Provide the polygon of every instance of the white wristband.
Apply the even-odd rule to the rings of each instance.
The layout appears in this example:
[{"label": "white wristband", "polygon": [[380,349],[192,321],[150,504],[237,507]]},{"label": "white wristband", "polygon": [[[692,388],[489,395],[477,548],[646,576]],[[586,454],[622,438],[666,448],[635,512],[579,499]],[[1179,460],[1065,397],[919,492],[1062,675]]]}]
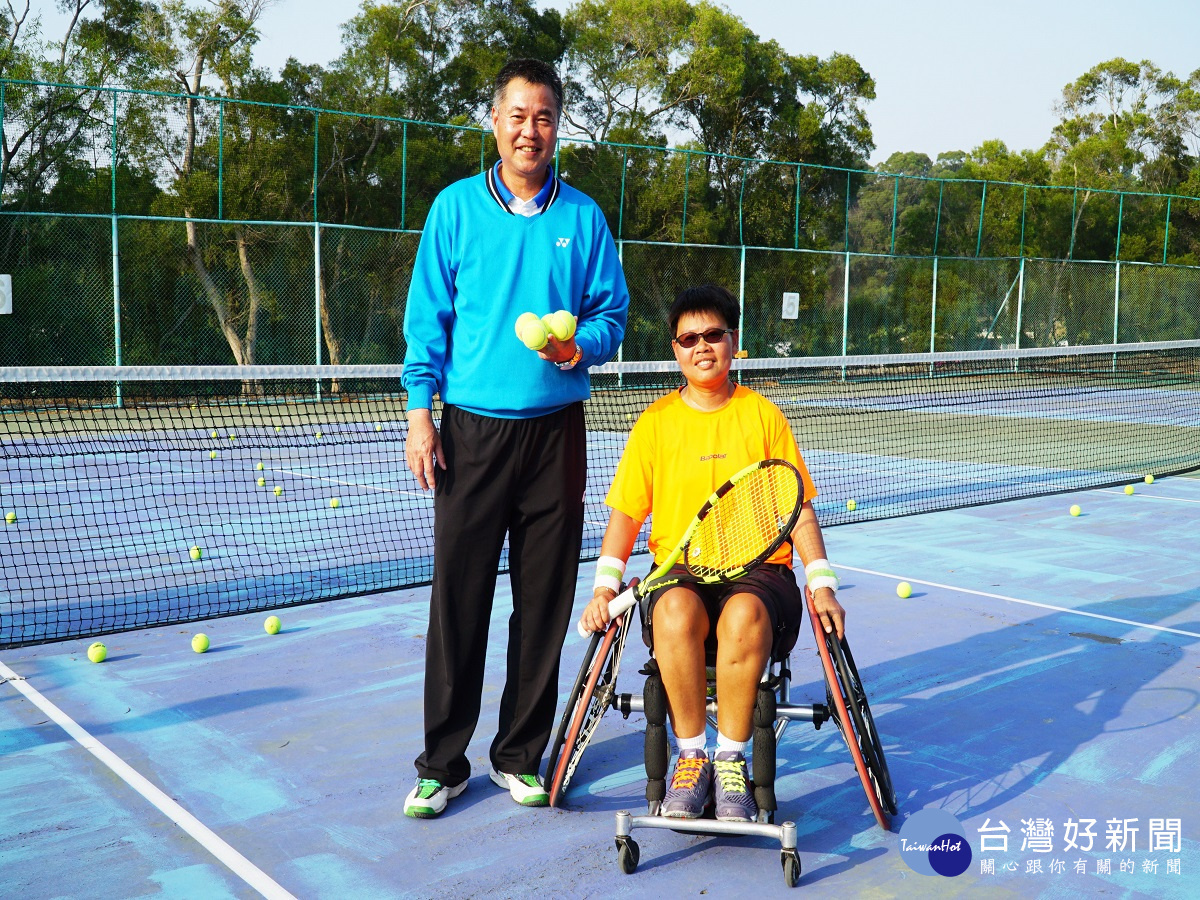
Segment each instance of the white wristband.
[{"label": "white wristband", "polygon": [[804,566],[808,587],[814,591],[820,588],[826,587],[836,592],[839,586],[839,581],[828,560],[824,559],[816,559]]},{"label": "white wristband", "polygon": [[626,562],[614,557],[601,556],[597,561],[596,575],[594,587],[605,587],[619,593],[626,567]]}]

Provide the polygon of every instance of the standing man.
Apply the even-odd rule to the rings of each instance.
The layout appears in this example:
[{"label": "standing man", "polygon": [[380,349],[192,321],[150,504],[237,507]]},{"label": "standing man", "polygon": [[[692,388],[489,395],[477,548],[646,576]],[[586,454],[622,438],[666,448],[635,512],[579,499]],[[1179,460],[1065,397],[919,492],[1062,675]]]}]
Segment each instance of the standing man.
[{"label": "standing man", "polygon": [[[513,610],[509,620],[507,678],[500,702],[497,733],[490,750],[492,780],[525,806],[546,805],[548,798],[538,773],[551,728],[557,699],[560,650],[571,615],[582,535],[586,458],[583,400],[589,396],[588,366],[610,360],[623,337],[629,297],[615,246],[602,213],[592,200],[559,180],[552,169],[563,96],[561,81],[552,67],[537,60],[513,59],[497,75],[491,117],[500,159],[493,169],[445,188],[430,208],[415,262],[404,322],[407,349],[402,380],[408,395],[407,464],[422,489],[434,488],[434,569],[427,640],[424,706],[425,748],[416,761],[418,781],[404,803],[407,816],[432,819],[466,788],[471,769],[466,751],[479,717],[489,623],[501,550],[507,533]],[[534,353],[515,336],[514,322],[526,310],[540,315],[564,309],[578,318],[576,334]],[[443,402],[440,434],[431,417],[435,392]]]}]

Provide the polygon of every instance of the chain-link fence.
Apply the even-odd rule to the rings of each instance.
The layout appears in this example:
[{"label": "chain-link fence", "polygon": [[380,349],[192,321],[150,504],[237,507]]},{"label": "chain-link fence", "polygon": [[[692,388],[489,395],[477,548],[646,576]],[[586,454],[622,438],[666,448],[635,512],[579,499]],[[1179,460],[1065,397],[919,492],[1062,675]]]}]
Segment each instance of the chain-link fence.
[{"label": "chain-link fence", "polygon": [[[0,125],[14,140],[10,162],[0,173],[0,272],[12,274],[12,314],[0,316],[0,365],[170,364],[399,362],[405,353],[401,324],[413,257],[428,209],[440,189],[495,162],[492,135],[476,128],[225,99],[0,81]],[[597,200],[619,244],[632,299],[622,360],[669,359],[663,317],[678,288],[707,280],[726,284],[743,303],[741,348],[753,357],[946,351],[1200,338],[1200,199],[1086,189],[916,177],[714,155],[694,150],[562,140],[557,161],[561,177]]]}]

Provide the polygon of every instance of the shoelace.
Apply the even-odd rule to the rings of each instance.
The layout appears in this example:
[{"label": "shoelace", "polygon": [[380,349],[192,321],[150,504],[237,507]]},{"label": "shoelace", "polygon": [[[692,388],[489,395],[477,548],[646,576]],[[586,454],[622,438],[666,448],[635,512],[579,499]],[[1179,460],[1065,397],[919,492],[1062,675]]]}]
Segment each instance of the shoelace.
[{"label": "shoelace", "polygon": [[671,786],[677,790],[687,790],[693,788],[696,784],[707,760],[700,758],[686,758],[678,760]]},{"label": "shoelace", "polygon": [[716,774],[719,779],[724,792],[730,794],[746,793],[746,784],[744,772],[744,762],[729,760],[721,760],[714,763]]},{"label": "shoelace", "polygon": [[421,778],[418,783],[418,791],[417,796],[422,799],[428,799],[444,786],[438,780]]}]

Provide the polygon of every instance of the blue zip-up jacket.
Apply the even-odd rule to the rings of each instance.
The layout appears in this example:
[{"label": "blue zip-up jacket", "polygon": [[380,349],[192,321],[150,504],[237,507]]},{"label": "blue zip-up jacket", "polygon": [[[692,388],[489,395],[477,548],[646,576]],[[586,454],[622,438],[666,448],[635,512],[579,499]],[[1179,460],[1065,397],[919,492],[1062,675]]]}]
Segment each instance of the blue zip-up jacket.
[{"label": "blue zip-up jacket", "polygon": [[[543,211],[531,217],[514,214],[506,204],[494,170],[454,183],[439,194],[429,212],[415,261],[404,320],[407,348],[402,379],[411,408],[431,408],[433,395],[439,392],[443,402],[482,415],[507,418],[529,418],[548,414],[589,396],[588,366],[605,363],[614,355],[624,335],[629,297],[617,251],[603,214],[590,198],[554,177]],[[574,369],[563,372],[524,346],[513,327],[521,312],[545,313],[566,309],[579,318],[575,340],[583,355]]]}]

